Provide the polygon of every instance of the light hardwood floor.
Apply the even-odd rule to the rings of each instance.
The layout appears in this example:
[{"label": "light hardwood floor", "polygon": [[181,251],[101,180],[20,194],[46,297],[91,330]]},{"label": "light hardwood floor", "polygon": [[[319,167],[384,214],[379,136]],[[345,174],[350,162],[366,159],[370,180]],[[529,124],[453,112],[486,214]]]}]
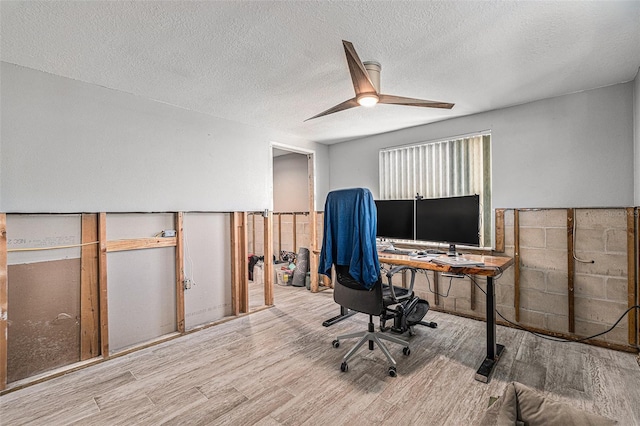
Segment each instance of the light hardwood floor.
[{"label": "light hardwood floor", "polygon": [[330,290],[313,295],[304,288],[275,286],[276,306],[229,322],[120,357],[0,397],[0,424],[5,425],[40,424],[117,425],[198,424],[233,425],[327,425],[356,424],[379,425],[452,425],[473,424],[480,419],[491,397],[501,395],[508,381],[516,381],[543,391],[548,397],[618,420],[621,425],[640,424],[640,370],[635,355],[574,343],[552,343],[515,329],[498,327],[498,341],[507,347],[489,385],[474,381],[474,373],[484,356],[484,322],[429,311],[427,319],[438,322],[438,329],[420,328],[411,341],[412,353],[406,358],[398,345],[388,345],[398,362],[398,377],[387,376],[387,364],[380,350],[369,351],[365,348],[349,363],[349,372],[341,373],[339,366],[352,341],[345,341],[337,350],[330,344],[336,334],[366,329],[367,317],[358,315],[328,328],[321,326],[322,321],[339,313]]}]

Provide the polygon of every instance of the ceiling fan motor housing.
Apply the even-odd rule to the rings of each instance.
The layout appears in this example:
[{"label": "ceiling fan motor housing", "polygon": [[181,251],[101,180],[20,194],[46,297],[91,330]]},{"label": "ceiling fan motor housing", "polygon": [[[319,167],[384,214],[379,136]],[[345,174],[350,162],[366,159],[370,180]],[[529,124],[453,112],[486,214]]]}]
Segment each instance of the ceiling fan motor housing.
[{"label": "ceiling fan motor housing", "polygon": [[367,61],[362,63],[367,71],[367,72],[374,87],[379,94],[380,92],[380,80],[381,64],[377,62],[373,61]]}]

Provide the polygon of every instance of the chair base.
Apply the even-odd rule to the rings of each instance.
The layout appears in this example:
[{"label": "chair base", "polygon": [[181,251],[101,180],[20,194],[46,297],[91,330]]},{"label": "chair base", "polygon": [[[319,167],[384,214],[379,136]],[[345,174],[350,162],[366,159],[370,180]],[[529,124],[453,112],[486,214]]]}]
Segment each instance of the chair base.
[{"label": "chair base", "polygon": [[407,341],[397,337],[374,331],[373,323],[370,322],[368,331],[358,332],[337,336],[333,343],[334,347],[338,348],[341,340],[353,338],[360,338],[357,344],[347,352],[347,353],[343,358],[341,368],[342,372],[347,371],[347,361],[356,354],[359,349],[367,342],[369,342],[369,348],[373,350],[373,343],[377,344],[380,349],[390,363],[389,372],[390,376],[395,376],[397,363],[386,346],[382,341],[383,340],[398,344],[403,345],[403,355],[410,355],[410,349]]}]

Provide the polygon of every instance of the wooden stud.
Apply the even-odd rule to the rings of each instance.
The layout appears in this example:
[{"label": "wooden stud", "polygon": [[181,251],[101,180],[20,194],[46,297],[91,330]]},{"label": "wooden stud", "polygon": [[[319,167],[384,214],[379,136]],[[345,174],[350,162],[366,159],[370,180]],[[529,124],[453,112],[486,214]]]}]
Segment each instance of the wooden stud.
[{"label": "wooden stud", "polygon": [[98,266],[99,278],[99,287],[100,291],[99,302],[100,310],[99,314],[100,318],[100,332],[101,354],[104,359],[110,357],[109,350],[108,310],[107,270],[107,248],[106,225],[106,213],[103,212],[98,215],[98,230],[99,252]]},{"label": "wooden stud", "polygon": [[106,243],[107,252],[123,251],[130,250],[146,249],[168,247],[175,247],[177,243],[176,237],[154,237],[152,238],[141,238],[133,239],[113,240]]},{"label": "wooden stud", "polygon": [[274,304],[274,285],[273,278],[274,274],[273,253],[273,246],[272,242],[273,236],[273,213],[269,211],[263,219],[264,223],[264,246],[265,248],[263,270],[264,291],[265,305],[270,306]]},{"label": "wooden stud", "polygon": [[[631,208],[626,208],[627,226],[627,235],[628,283],[628,308],[637,305],[637,283],[636,264],[637,260],[636,245],[636,221],[635,214],[638,210]],[[638,339],[637,309],[633,309],[629,314],[628,325],[628,343],[631,345],[638,345]]]},{"label": "wooden stud", "polygon": [[176,242],[175,258],[176,272],[176,318],[177,330],[180,334],[185,332],[185,321],[184,278],[184,229],[183,224],[184,220],[184,216],[183,212],[178,212],[175,216]]},{"label": "wooden stud", "polygon": [[433,273],[434,285],[434,302],[435,306],[440,304],[439,297],[439,276],[438,272],[434,271]]},{"label": "wooden stud", "polygon": [[100,355],[100,346],[99,338],[100,334],[99,307],[99,277],[98,268],[99,248],[98,244],[89,244],[98,241],[98,214],[81,214],[81,241],[83,245],[81,251],[80,304],[81,315],[80,322],[80,360],[83,361]]},{"label": "wooden stud", "polygon": [[5,390],[7,382],[7,361],[8,363],[7,350],[8,316],[8,285],[7,262],[7,248],[6,225],[6,213],[0,213],[0,390]]},{"label": "wooden stud", "polygon": [[[640,306],[640,207],[636,207],[634,210],[635,226],[635,231],[636,243],[635,247],[636,255],[636,269],[635,267],[636,275],[636,295],[635,304]],[[640,345],[640,321],[638,321],[638,309],[636,309],[636,347]]]},{"label": "wooden stud", "polygon": [[293,245],[293,252],[296,253],[298,252],[297,245],[297,213],[293,213],[292,222],[293,231],[292,229]]},{"label": "wooden stud", "polygon": [[247,212],[235,212],[231,214],[231,260],[232,282],[232,308],[235,315],[248,312],[249,306],[247,243],[248,233],[246,228],[247,218]]},{"label": "wooden stud", "polygon": [[241,311],[240,302],[239,266],[238,241],[239,236],[237,224],[238,220],[238,213],[232,212],[230,215],[230,233],[231,239],[230,243],[231,263],[231,283],[232,305],[232,312],[235,316],[239,315]]},{"label": "wooden stud", "polygon": [[282,215],[281,213],[277,213],[278,217],[278,246],[277,257],[279,257],[281,252],[282,252]]},{"label": "wooden stud", "polygon": [[495,251],[501,253],[505,253],[505,209],[495,209]]},{"label": "wooden stud", "polygon": [[567,255],[568,277],[567,287],[568,289],[568,329],[570,333],[575,333],[575,294],[574,290],[575,282],[575,262],[573,254],[575,249],[574,244],[574,236],[575,210],[572,208],[567,208],[567,222],[566,226],[567,236]]},{"label": "wooden stud", "polygon": [[310,252],[309,266],[310,268],[310,290],[315,293],[319,291],[319,276],[318,272],[319,255],[316,254],[319,250],[317,238],[317,223],[318,217],[316,213],[315,188],[315,171],[314,154],[308,154],[307,157],[308,184],[309,214]]},{"label": "wooden stud", "polygon": [[241,306],[243,314],[249,312],[249,291],[248,268],[248,250],[247,248],[248,232],[247,228],[248,216],[246,212],[240,212],[240,240],[239,238],[240,245],[239,249],[240,259],[239,266],[240,266]]},{"label": "wooden stud", "polygon": [[475,278],[474,276],[470,281],[470,309],[474,311],[475,311],[476,307],[476,300],[475,302],[476,296],[476,287],[473,281]]},{"label": "wooden stud", "polygon": [[519,229],[519,210],[515,208],[514,213],[514,283],[514,296],[515,318],[516,322],[520,322],[520,252]]}]

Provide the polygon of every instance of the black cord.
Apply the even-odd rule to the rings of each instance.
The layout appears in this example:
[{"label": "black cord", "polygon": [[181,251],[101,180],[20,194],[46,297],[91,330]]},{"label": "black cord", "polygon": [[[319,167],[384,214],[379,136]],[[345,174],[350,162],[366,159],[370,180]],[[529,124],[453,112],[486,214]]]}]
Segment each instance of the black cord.
[{"label": "black cord", "polygon": [[[594,335],[574,340],[547,336],[528,329],[520,324],[511,321],[507,319],[496,309],[496,313],[506,322],[514,326],[515,327],[541,338],[555,342],[568,343],[577,342],[581,342],[595,338],[610,332],[614,329],[631,310],[636,309],[640,310],[640,305],[634,305],[626,310],[610,328]],[[465,275],[483,292],[486,296],[486,291],[481,287],[471,275]]]},{"label": "black cord", "polygon": [[452,281],[455,277],[450,277],[449,286],[447,290],[446,294],[441,294],[437,292],[433,289],[431,287],[431,282],[428,275],[428,271],[424,270],[418,270],[424,274],[427,280],[428,286],[429,291],[432,293],[437,295],[441,297],[448,297],[450,290],[452,286]]}]

